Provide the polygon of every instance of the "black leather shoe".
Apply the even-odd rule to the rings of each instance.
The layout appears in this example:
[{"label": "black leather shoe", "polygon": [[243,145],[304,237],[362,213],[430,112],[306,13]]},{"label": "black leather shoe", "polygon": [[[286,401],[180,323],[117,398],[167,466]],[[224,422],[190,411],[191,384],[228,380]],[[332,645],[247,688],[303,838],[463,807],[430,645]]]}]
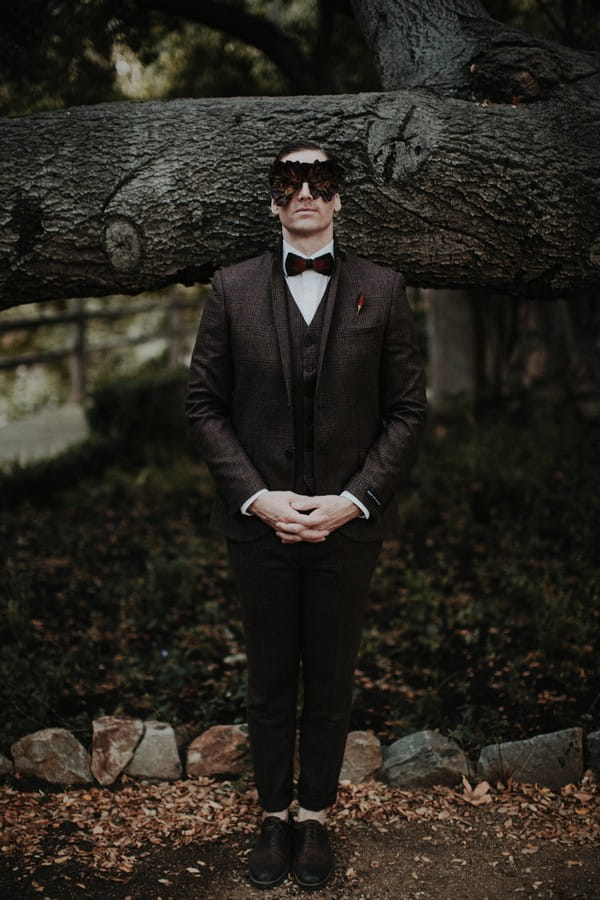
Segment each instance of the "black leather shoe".
[{"label": "black leather shoe", "polygon": [[296,824],[294,838],[295,845],[292,871],[294,878],[302,888],[315,889],[322,887],[328,880],[333,872],[334,864],[334,859],[326,827],[314,819],[310,819]]},{"label": "black leather shoe", "polygon": [[275,816],[267,816],[262,821],[258,840],[248,859],[250,879],[255,886],[263,888],[275,887],[283,881],[289,872],[292,853],[292,838],[293,830],[290,820],[283,820]]}]

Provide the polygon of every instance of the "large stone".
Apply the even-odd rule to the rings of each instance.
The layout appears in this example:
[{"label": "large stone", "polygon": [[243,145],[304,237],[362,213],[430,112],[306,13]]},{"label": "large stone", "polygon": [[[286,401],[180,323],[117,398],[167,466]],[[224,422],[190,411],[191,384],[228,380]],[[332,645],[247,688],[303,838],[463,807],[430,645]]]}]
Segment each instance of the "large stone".
[{"label": "large stone", "polygon": [[144,734],[134,753],[133,758],[124,772],[131,777],[153,780],[176,780],[182,775],[182,769],[175,738],[174,730],[170,724],[153,720],[149,720],[144,723]]},{"label": "large stone", "polygon": [[400,739],[383,749],[383,764],[380,772],[382,779],[395,786],[406,788],[415,788],[439,785],[455,786],[469,771],[468,762],[464,754],[455,742],[433,731],[422,731]]},{"label": "large stone", "polygon": [[38,778],[54,784],[69,785],[80,783],[85,784],[93,781],[90,765],[90,756],[78,740],[67,730],[60,728],[47,728],[24,737],[11,746],[11,750],[17,774]]},{"label": "large stone", "polygon": [[13,765],[12,761],[11,761],[1,754],[0,755],[0,776],[13,775]]},{"label": "large stone", "polygon": [[340,781],[347,781],[357,784],[372,778],[382,765],[382,748],[379,739],[370,732],[362,731],[355,731],[348,734],[340,777]]},{"label": "large stone", "polygon": [[103,785],[111,785],[126,768],[133,758],[134,752],[144,733],[144,727],[142,721],[138,719],[110,716],[104,716],[93,721],[93,733],[91,771],[96,779]]},{"label": "large stone", "polygon": [[490,783],[506,782],[509,777],[518,782],[536,784],[556,790],[569,783],[579,782],[583,773],[583,733],[581,728],[572,728],[557,732],[536,736],[529,739],[485,746],[481,751],[478,763],[478,775]]},{"label": "large stone", "polygon": [[217,725],[208,729],[193,741],[188,748],[186,770],[188,776],[238,775],[249,769],[249,741],[247,731],[244,726],[236,725]]},{"label": "large stone", "polygon": [[586,768],[591,769],[600,778],[600,731],[595,731],[588,735],[585,742],[585,762]]}]

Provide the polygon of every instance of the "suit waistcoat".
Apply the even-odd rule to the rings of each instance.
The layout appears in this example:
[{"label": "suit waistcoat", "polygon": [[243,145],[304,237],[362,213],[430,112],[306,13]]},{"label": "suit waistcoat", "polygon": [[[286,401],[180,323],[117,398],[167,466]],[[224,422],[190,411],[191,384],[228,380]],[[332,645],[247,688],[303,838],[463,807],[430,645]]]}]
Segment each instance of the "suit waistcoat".
[{"label": "suit waistcoat", "polygon": [[329,292],[327,288],[311,322],[307,325],[290,292],[286,286],[287,310],[290,352],[292,367],[292,404],[293,408],[295,455],[294,492],[315,494],[314,457],[314,403],[322,328]]}]

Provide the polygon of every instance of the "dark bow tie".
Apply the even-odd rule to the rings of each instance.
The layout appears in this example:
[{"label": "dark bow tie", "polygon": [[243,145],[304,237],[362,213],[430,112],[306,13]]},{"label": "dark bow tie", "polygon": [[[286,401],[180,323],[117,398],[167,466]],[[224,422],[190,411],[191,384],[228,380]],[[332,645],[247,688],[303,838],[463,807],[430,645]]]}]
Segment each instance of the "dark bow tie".
[{"label": "dark bow tie", "polygon": [[320,274],[328,277],[332,274],[334,266],[334,259],[332,253],[327,253],[315,258],[303,258],[292,252],[287,252],[285,263],[285,268],[287,275],[292,276],[298,275],[305,271],[311,269]]}]

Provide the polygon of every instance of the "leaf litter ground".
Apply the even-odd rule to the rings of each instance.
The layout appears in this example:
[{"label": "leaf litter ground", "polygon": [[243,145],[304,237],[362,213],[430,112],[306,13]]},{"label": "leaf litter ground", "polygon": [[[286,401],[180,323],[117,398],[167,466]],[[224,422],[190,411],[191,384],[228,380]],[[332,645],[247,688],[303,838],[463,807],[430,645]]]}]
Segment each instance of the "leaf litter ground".
[{"label": "leaf litter ground", "polygon": [[[316,898],[373,898],[425,898],[429,900],[503,900],[508,897],[600,899],[600,791],[589,772],[580,785],[569,785],[556,793],[542,787],[514,784],[492,787],[485,782],[473,788],[465,779],[461,788],[438,787],[408,791],[375,782],[341,786],[339,799],[330,819],[336,854],[336,873],[326,889],[311,894]],[[0,895],[9,898],[151,898],[165,900],[188,898],[249,898],[261,896],[247,881],[245,861],[254,839],[259,814],[253,789],[207,779],[154,784],[126,781],[116,789],[82,788],[61,791],[23,790],[21,784],[7,784],[0,789],[1,843]],[[304,893],[289,879],[269,895],[291,898]]]}]

